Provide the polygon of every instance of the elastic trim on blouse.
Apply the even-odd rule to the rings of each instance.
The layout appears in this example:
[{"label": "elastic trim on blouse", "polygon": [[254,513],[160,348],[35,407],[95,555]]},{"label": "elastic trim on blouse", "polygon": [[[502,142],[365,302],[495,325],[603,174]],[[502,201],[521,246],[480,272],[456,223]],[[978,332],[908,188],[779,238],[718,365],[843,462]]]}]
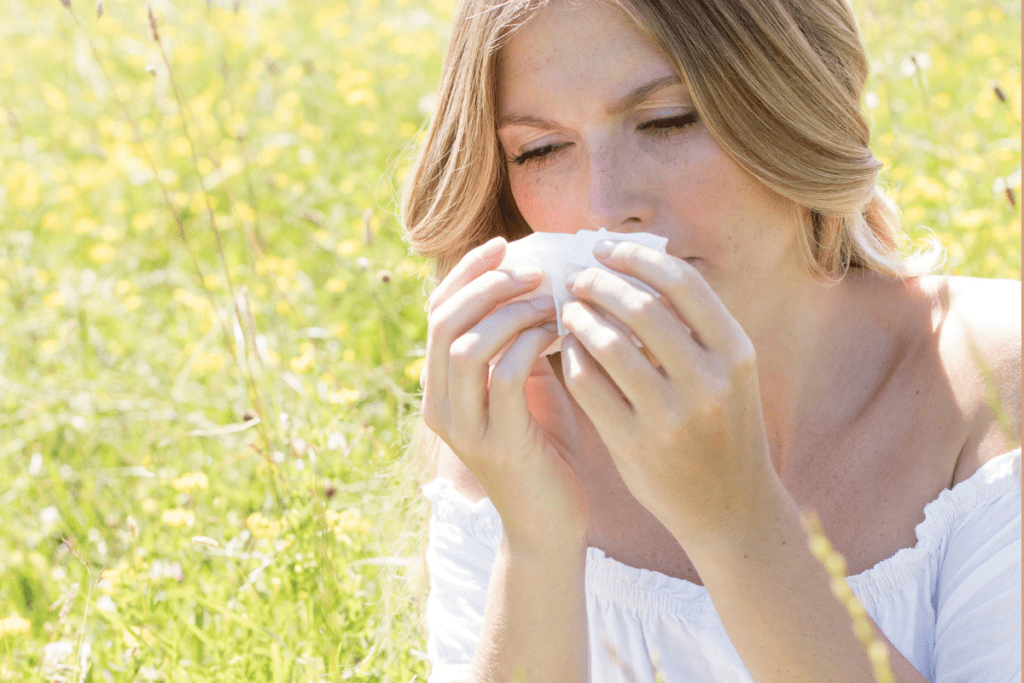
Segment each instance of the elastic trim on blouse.
[{"label": "elastic trim on blouse", "polygon": [[892,556],[882,560],[871,568],[857,575],[847,577],[847,582],[861,600],[873,600],[900,590],[929,564],[933,565],[932,577],[936,574],[938,561],[943,555],[951,530],[958,520],[982,503],[994,500],[1020,488],[1020,472],[1021,448],[988,460],[969,478],[949,489],[944,489],[937,498],[924,506],[925,519],[915,527],[917,542],[913,547],[900,549]]},{"label": "elastic trim on blouse", "polygon": [[[847,578],[847,582],[861,600],[873,600],[899,590],[920,574],[926,564],[937,563],[954,523],[983,501],[996,499],[1020,487],[1021,453],[1020,448],[991,459],[969,478],[950,489],[946,489],[924,508],[925,519],[915,527],[916,546],[902,549],[862,573]],[[683,603],[707,598],[706,588],[656,571],[632,567],[609,557],[599,548],[589,546],[586,567],[587,590],[631,609],[643,611],[657,609],[684,615]],[[423,486],[423,494],[435,504],[433,514],[438,522],[452,524],[469,531],[479,541],[496,549],[500,545],[501,519],[488,497],[474,503],[458,493],[450,480],[439,477]]]}]

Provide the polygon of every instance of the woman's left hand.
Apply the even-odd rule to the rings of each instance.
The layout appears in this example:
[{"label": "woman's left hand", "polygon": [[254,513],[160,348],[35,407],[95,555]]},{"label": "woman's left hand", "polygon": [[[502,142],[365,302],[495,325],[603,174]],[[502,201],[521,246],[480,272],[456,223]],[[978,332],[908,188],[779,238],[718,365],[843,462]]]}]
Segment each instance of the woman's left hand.
[{"label": "woman's left hand", "polygon": [[[568,290],[582,301],[565,305],[562,319],[569,332],[562,344],[563,373],[567,388],[593,423],[631,494],[664,524],[688,550],[694,544],[713,544],[741,532],[749,534],[761,515],[769,512],[778,481],[769,453],[762,414],[754,348],[749,338],[696,269],[685,261],[630,242],[615,242],[610,255],[596,257],[611,269],[635,277],[662,295],[660,299],[607,271],[594,268],[580,272]],[[639,338],[648,353],[636,347],[623,327]],[[609,313],[620,325],[612,323],[598,311]]]}]

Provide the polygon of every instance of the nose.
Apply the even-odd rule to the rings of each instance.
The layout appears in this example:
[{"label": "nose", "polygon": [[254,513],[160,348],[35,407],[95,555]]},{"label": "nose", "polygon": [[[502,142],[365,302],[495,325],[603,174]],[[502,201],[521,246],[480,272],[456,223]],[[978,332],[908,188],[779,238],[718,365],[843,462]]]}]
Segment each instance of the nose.
[{"label": "nose", "polygon": [[588,202],[589,218],[596,230],[603,227],[613,232],[634,231],[642,230],[651,224],[653,213],[651,191],[642,175],[633,155],[625,153],[614,140],[592,141],[589,146],[588,181]]}]

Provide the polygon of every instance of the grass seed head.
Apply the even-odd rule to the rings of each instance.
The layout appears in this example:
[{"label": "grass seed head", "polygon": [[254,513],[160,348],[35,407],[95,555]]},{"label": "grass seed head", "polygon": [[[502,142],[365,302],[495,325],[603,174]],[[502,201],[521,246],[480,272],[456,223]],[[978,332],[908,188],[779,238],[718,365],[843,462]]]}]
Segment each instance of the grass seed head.
[{"label": "grass seed head", "polygon": [[147,10],[149,23],[151,31],[151,36],[154,41],[159,43],[160,39],[158,31],[156,19],[151,6],[147,1]]},{"label": "grass seed head", "polygon": [[72,605],[81,585],[78,582],[71,584],[65,597],[58,618],[58,624],[63,625],[70,611]]}]

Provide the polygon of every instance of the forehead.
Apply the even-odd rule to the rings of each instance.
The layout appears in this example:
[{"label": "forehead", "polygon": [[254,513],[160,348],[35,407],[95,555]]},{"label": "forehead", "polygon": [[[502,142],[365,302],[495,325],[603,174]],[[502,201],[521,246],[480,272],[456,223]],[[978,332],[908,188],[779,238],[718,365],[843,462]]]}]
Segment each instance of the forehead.
[{"label": "forehead", "polygon": [[499,115],[507,114],[511,110],[541,101],[594,95],[596,90],[604,91],[609,99],[619,98],[637,84],[676,73],[672,62],[640,31],[625,12],[606,0],[556,0],[546,4],[512,34],[501,49],[498,60],[497,102]]}]

